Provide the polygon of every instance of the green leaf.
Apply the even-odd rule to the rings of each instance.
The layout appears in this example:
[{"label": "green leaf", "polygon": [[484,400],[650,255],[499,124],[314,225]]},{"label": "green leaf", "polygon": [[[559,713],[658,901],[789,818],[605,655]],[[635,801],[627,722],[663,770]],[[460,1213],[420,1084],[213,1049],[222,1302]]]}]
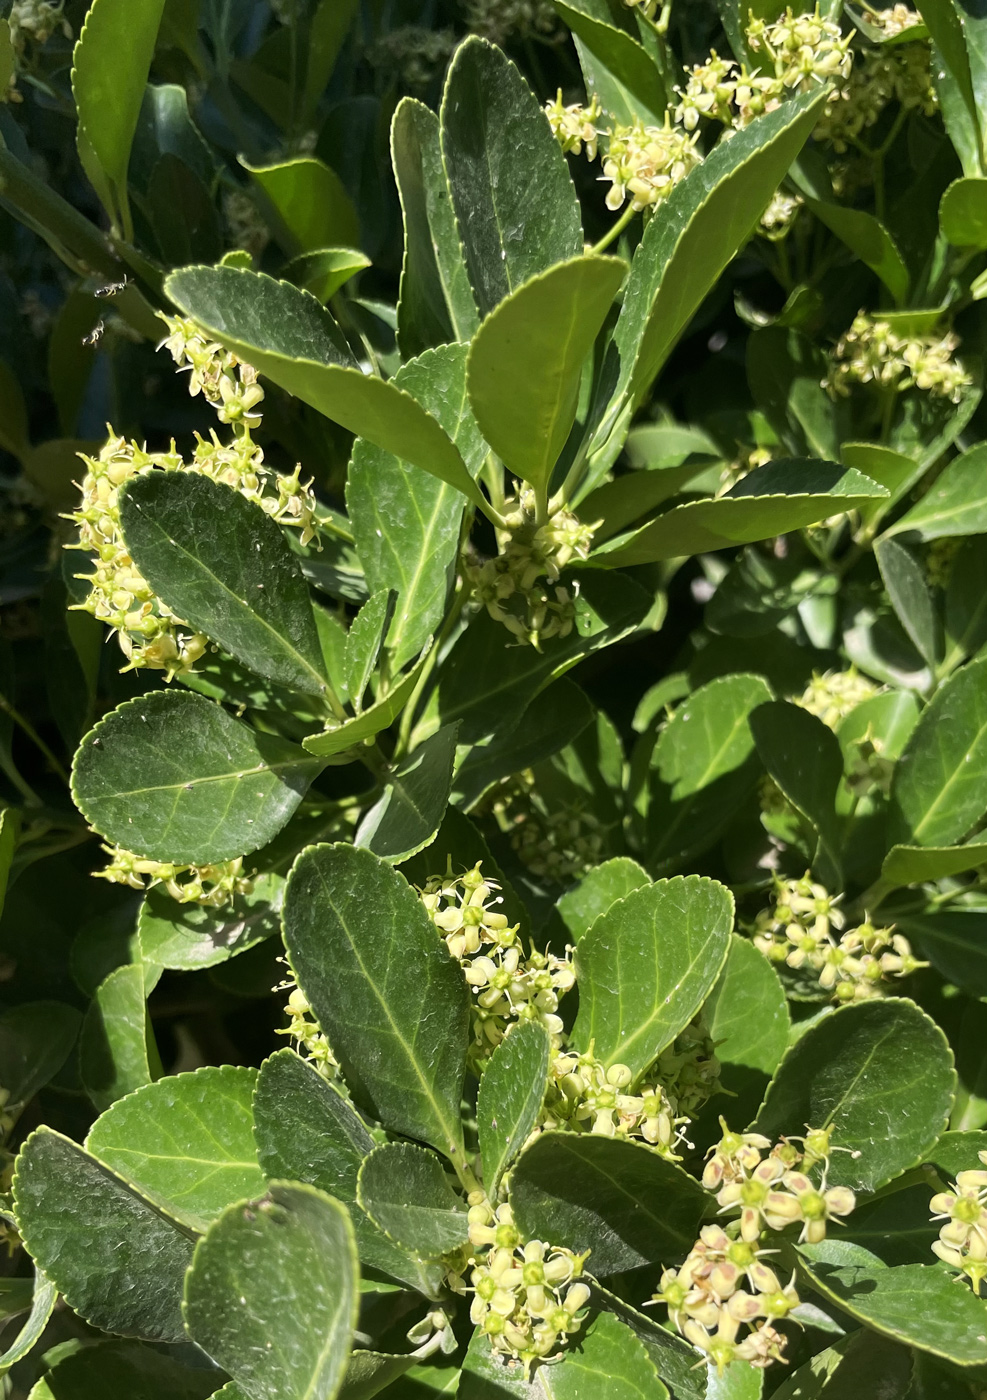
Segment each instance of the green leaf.
[{"label": "green leaf", "polygon": [[579,207],[564,157],[534,94],[514,65],[500,49],[480,38],[470,37],[458,48],[447,75],[440,115],[442,152],[469,276],[481,316],[486,316],[512,291],[551,266],[581,254],[583,241]]},{"label": "green leaf", "polygon": [[855,255],[873,271],[889,291],[896,305],[900,306],[907,300],[910,280],[908,268],[890,232],[877,218],[863,210],[853,209],[829,199],[806,198],[806,205]]},{"label": "green leaf", "polygon": [[522,1153],[511,1173],[510,1200],[519,1227],[525,1237],[548,1240],[580,1252],[591,1249],[588,1267],[595,1274],[603,1277],[686,1255],[691,1247],[709,1199],[697,1181],[650,1149],[625,1139],[609,1139],[590,1134],[544,1133]]},{"label": "green leaf", "polygon": [[99,1111],[151,1081],[154,1071],[161,1069],[145,1002],[150,989],[143,964],[130,964],[113,970],[98,987],[83,1022],[79,1043],[79,1068],[83,1085]]},{"label": "green leaf", "polygon": [[[359,555],[371,590],[394,589],[398,600],[386,643],[397,668],[419,654],[428,636],[439,633],[456,567],[464,502],[462,493],[367,442],[359,441],[354,448],[346,485],[347,508]],[[418,401],[440,424],[462,454],[470,476],[478,474],[487,450],[466,399],[466,346],[448,345],[427,352],[400,368],[392,381]]]},{"label": "green leaf", "polygon": [[73,1007],[54,1001],[37,1001],[12,1007],[0,1014],[0,1087],[6,1092],[5,1109],[9,1112],[29,1102],[62,1068],[76,1044],[81,1022],[80,1013]]},{"label": "green leaf", "polygon": [[264,198],[276,236],[289,257],[331,247],[358,247],[360,243],[360,225],[356,210],[339,176],[325,163],[313,156],[301,156],[266,166],[255,166],[240,158]]},{"label": "green leaf", "polygon": [[259,1161],[267,1178],[298,1181],[315,1186],[344,1203],[349,1208],[362,1264],[399,1279],[429,1297],[436,1297],[444,1271],[415,1258],[379,1232],[356,1201],[359,1166],[376,1145],[360,1117],[341,1093],[290,1049],[282,1049],[261,1065],[254,1101],[254,1129]]},{"label": "green leaf", "polygon": [[719,454],[710,440],[697,433],[693,442],[688,442],[664,459],[650,460],[649,441],[653,434],[658,436],[657,452],[661,452],[666,435],[657,424],[633,429],[625,447],[634,470],[596,487],[578,501],[582,518],[591,521],[600,520],[601,524],[593,535],[598,544],[623,530],[673,496],[693,478],[705,471],[719,459]]},{"label": "green leaf", "polygon": [[582,371],[628,268],[620,259],[587,254],[532,277],[514,290],[488,315],[474,338],[469,352],[468,385],[470,400],[479,429],[510,471],[545,493],[556,462],[575,422]]},{"label": "green leaf", "polygon": [[359,0],[321,0],[314,11],[307,37],[307,50],[305,62],[305,78],[298,118],[298,130],[306,130],[311,127],[318,104],[326,90],[341,49],[352,24],[359,5]]},{"label": "green leaf", "polygon": [[557,906],[560,915],[574,941],[578,942],[598,918],[609,910],[618,900],[651,883],[650,878],[641,866],[628,857],[616,857],[593,868],[559,899]]},{"label": "green leaf", "polygon": [[289,393],[370,442],[449,483],[479,505],[484,499],[467,471],[461,455],[435,420],[408,394],[392,383],[360,371],[330,314],[310,294],[259,273],[227,267],[191,267],[172,274],[166,281],[166,292],[185,315],[192,317],[212,336]]},{"label": "green leaf", "polygon": [[457,1393],[459,1400],[577,1400],[668,1400],[668,1394],[646,1349],[633,1331],[609,1312],[599,1312],[578,1335],[578,1343],[565,1349],[553,1365],[540,1365],[533,1371],[530,1381],[524,1378],[520,1368],[494,1353],[487,1338],[478,1328],[474,1333],[463,1366],[462,1378]]},{"label": "green leaf", "polygon": [[343,653],[342,691],[346,694],[357,714],[361,711],[364,692],[375,669],[381,648],[388,630],[393,609],[393,598],[388,590],[377,591],[363,604],[346,634]]},{"label": "green leaf", "polygon": [[890,1268],[869,1251],[847,1242],[829,1239],[816,1246],[802,1245],[798,1251],[814,1288],[870,1329],[903,1344],[946,1358],[961,1366],[983,1365],[987,1360],[987,1306],[968,1289],[957,1286],[953,1276],[936,1265],[913,1264]]},{"label": "green leaf", "polygon": [[746,353],[747,378],[757,407],[763,412],[782,443],[791,448],[793,454],[837,459],[840,448],[840,427],[837,407],[821,385],[828,366],[822,348],[797,329],[777,324],[754,330],[748,339]]},{"label": "green leaf", "polygon": [[707,1377],[706,1400],[760,1400],[764,1383],[764,1371],[751,1366],[729,1365],[718,1372],[711,1362],[707,1362]]},{"label": "green leaf", "polygon": [[194,903],[178,904],[161,885],[151,888],[143,900],[138,918],[141,957],[147,963],[182,971],[193,971],[218,965],[280,932],[280,913],[284,881],[279,875],[263,874],[255,881],[251,893],[235,896],[231,903],[219,908]]},{"label": "green leaf", "polygon": [[923,461],[916,462],[909,456],[876,443],[842,443],[840,457],[845,466],[858,470],[888,490],[890,498],[886,500],[879,498],[859,507],[862,520],[869,524],[876,515],[884,513],[901,499],[921,477],[929,465]]},{"label": "green leaf", "polygon": [[893,887],[917,884],[949,877],[987,864],[987,844],[974,841],[965,846],[929,847],[897,845],[885,856],[881,872],[882,881]]},{"label": "green leaf", "polygon": [[884,537],[904,533],[908,539],[926,541],[949,536],[987,533],[987,445],[977,445],[950,462],[921,499],[888,529]]},{"label": "green leaf", "polygon": [[940,201],[939,210],[940,229],[947,242],[956,247],[982,250],[987,247],[987,179],[980,177],[968,177],[956,180],[948,186]]},{"label": "green leaf", "polygon": [[802,1133],[807,1128],[832,1127],[834,1146],[851,1150],[833,1152],[828,1175],[829,1183],[871,1192],[922,1161],[947,1122],[956,1082],[950,1050],[941,1029],[912,1002],[899,997],[840,1008],[806,1031],[782,1060],[757,1119],[757,1130],[775,1139],[782,1133]]},{"label": "green leaf", "polygon": [[675,187],[663,206],[661,219],[650,221],[634,259],[614,337],[619,364],[617,381],[608,412],[594,442],[602,445],[628,401],[639,402],[704,298],[749,236],[819,117],[826,96],[819,93],[796,98],[753,122],[711,152],[707,159]]},{"label": "green leaf", "polygon": [[715,984],[726,959],[734,912],[732,898],[726,887],[704,877],[692,876],[663,880],[636,890],[611,906],[583,935],[576,950],[575,967],[580,992],[578,1013],[572,1032],[572,1043],[584,1053],[591,1048],[604,1065],[627,1064],[636,1081],[697,1013]]},{"label": "green leaf", "polygon": [[136,1189],[147,1200],[194,1231],[202,1233],[227,1205],[263,1191],[265,1183],[254,1144],[251,1103],[258,1072],[229,1065],[169,1076],[118,1101],[99,1118],[86,1139],[87,1150]]},{"label": "green leaf", "polygon": [[898,540],[884,538],[875,545],[875,555],[892,606],[906,633],[930,668],[934,668],[942,653],[942,634],[937,612],[923,567],[910,551]]},{"label": "green leaf", "polygon": [[949,677],[926,707],[894,770],[890,795],[889,838],[891,843],[938,847],[958,842],[987,810],[987,658],[973,661]]},{"label": "green leaf", "polygon": [[477,1124],[484,1184],[488,1197],[495,1200],[504,1173],[535,1127],[543,1104],[547,1087],[551,1050],[550,1040],[544,1028],[538,1022],[522,1022],[515,1026],[493,1052],[481,1078],[477,1106]]},{"label": "green leaf", "polygon": [[394,682],[383,696],[357,716],[304,739],[303,746],[308,753],[324,758],[328,758],[357,746],[390,726],[412,697],[425,665],[431,646],[429,640],[413,667]]},{"label": "green leaf", "polygon": [[987,553],[977,537],[962,541],[952,560],[945,592],[944,623],[946,645],[942,668],[947,675],[960,662],[976,654],[987,641]]},{"label": "green leaf", "polygon": [[707,1393],[707,1379],[697,1364],[696,1352],[678,1333],[661,1326],[654,1315],[641,1312],[608,1290],[592,1277],[593,1302],[605,1308],[627,1324],[644,1346],[655,1365],[661,1379],[666,1382],[676,1400],[705,1400]]},{"label": "green leaf", "polygon": [[439,829],[448,801],[452,784],[458,725],[449,725],[442,728],[423,742],[390,773],[382,796],[364,815],[356,832],[355,845],[365,847],[388,862],[398,864],[429,845]]},{"label": "green leaf", "polygon": [[184,1311],[190,1336],[230,1375],[252,1400],[334,1400],[345,1373],[358,1312],[359,1276],[353,1230],[344,1206],[312,1186],[274,1182],[258,1202],[230,1207],[200,1240],[186,1282]]},{"label": "green leaf", "polygon": [[[910,938],[916,938],[921,951],[943,977],[953,984],[978,997],[987,996],[987,920],[982,909],[955,909],[903,912],[897,918],[897,926]],[[987,860],[987,851],[980,860]]]},{"label": "green leaf", "polygon": [[29,1137],[18,1155],[13,1190],[18,1229],[32,1257],[71,1307],[82,1318],[105,1331],[174,1343],[186,1339],[180,1308],[184,1275],[191,1259],[194,1237],[164,1215],[76,1144],[43,1126]]},{"label": "green leaf", "polygon": [[357,1350],[351,1353],[343,1383],[339,1393],[339,1400],[369,1400],[394,1382],[417,1363],[416,1353],[403,1355]]},{"label": "green leaf", "polygon": [[319,248],[292,259],[283,269],[285,279],[310,292],[323,304],[329,301],[339,289],[360,272],[371,266],[371,261],[362,252],[349,248]]},{"label": "green leaf", "polygon": [[652,754],[646,823],[648,864],[661,869],[695,855],[714,843],[756,780],[760,770],[749,721],[752,711],[772,698],[764,679],[751,675],[732,675],[714,680],[693,693],[677,710],[662,730]]},{"label": "green leaf", "polygon": [[438,1157],[411,1143],[390,1143],[374,1148],[364,1161],[359,1172],[357,1190],[359,1204],[375,1224],[400,1245],[427,1259],[435,1259],[464,1245],[469,1238],[465,1201],[454,1191]]},{"label": "green leaf", "polygon": [[832,462],[777,460],[754,469],[722,497],[690,501],[674,507],[633,533],[610,540],[592,555],[592,562],[604,567],[625,567],[724,549],[800,529],[836,514],[855,509],[887,494],[884,489],[853,469],[844,470]]},{"label": "green leaf", "polygon": [[819,718],[797,705],[786,701],[773,701],[758,708],[750,715],[750,727],[761,759],[766,769],[788,799],[808,820],[819,834],[822,851],[828,861],[828,869],[838,876],[840,835],[836,807],[837,788],[843,775],[843,755],[835,735]]},{"label": "green leaf", "polygon": [[141,573],[173,612],[264,678],[310,695],[325,696],[326,681],[308,587],[282,529],[258,506],[228,486],[196,473],[151,471],[130,480],[120,494],[121,521],[127,548]]},{"label": "green leaf", "polygon": [[406,96],[396,107],[391,130],[392,161],[403,212],[405,247],[398,308],[398,340],[405,358],[416,356],[429,348],[452,341],[468,342],[478,329],[479,317],[467,274],[441,152],[438,117],[421,102]]},{"label": "green leaf", "polygon": [[595,3],[591,0],[553,0],[555,8],[574,36],[588,92],[597,95],[608,112],[624,125],[631,125],[639,119],[646,125],[662,123],[667,105],[666,87],[658,67],[646,49],[628,33],[611,22],[612,13],[606,3]]},{"label": "green leaf", "polygon": [[867,1329],[862,1329],[838,1340],[791,1374],[773,1394],[773,1400],[872,1400],[879,1395],[884,1400],[904,1400],[911,1395],[912,1357],[904,1348]]},{"label": "green leaf", "polygon": [[31,1391],[29,1400],[105,1400],[106,1396],[125,1397],[129,1400],[205,1400],[214,1394],[223,1396],[223,1400],[248,1400],[241,1395],[235,1397],[227,1386],[216,1392],[217,1374],[211,1367],[182,1365],[165,1352],[133,1341],[109,1341],[96,1344],[89,1343],[59,1359],[49,1352],[46,1358],[55,1363]]},{"label": "green leaf", "polygon": [[73,761],[73,797],[85,817],[101,836],[139,854],[161,861],[204,864],[226,860],[259,849],[277,834],[293,814],[322,764],[286,740],[254,731],[209,700],[191,693],[156,691],[118,706],[85,737]]},{"label": "green leaf", "polygon": [[293,969],[341,1065],[354,1099],[390,1129],[430,1144],[457,1162],[463,1153],[460,1102],[465,1070],[469,996],[460,967],[452,960],[419,899],[400,874],[370,852],[340,844],[311,847],[300,855],[289,878],[284,911],[285,940]]},{"label": "green leaf", "polygon": [[975,177],[983,174],[983,148],[970,62],[964,31],[963,19],[954,0],[920,0],[918,8],[932,39],[932,71],[947,131],[961,160],[964,174]]},{"label": "green leaf", "polygon": [[717,1059],[725,1066],[738,1066],[772,1075],[786,1052],[791,1027],[786,999],[778,977],[771,965],[749,940],[733,934],[730,939],[727,961],[704,1009],[710,1035],[716,1046]]},{"label": "green leaf", "polygon": [[82,166],[117,232],[130,241],[133,235],[127,192],[128,165],[165,0],[93,0],[73,53],[72,90],[78,116],[77,141]]}]

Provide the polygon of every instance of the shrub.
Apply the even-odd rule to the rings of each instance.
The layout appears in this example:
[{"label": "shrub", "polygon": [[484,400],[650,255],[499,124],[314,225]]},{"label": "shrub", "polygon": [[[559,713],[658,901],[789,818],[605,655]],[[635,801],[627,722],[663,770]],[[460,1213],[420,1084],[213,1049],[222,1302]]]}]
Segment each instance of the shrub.
[{"label": "shrub", "polygon": [[45,1400],[138,1394],[151,1400],[558,1396],[557,1400],[976,1397],[987,1369],[987,1103],[984,1092],[987,763],[987,469],[981,404],[987,285],[987,20],[963,0],[869,9],[633,0],[480,0],[384,5],[345,0],[15,0],[0,28],[0,190],[8,328],[0,344],[2,532],[0,1055],[5,1163],[4,1393]]}]

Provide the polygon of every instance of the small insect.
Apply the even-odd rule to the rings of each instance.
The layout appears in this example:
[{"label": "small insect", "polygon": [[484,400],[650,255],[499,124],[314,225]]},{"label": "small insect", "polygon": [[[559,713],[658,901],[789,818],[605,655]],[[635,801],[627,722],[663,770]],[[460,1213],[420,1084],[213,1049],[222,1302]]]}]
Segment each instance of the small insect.
[{"label": "small insect", "polygon": [[103,320],[98,320],[88,335],[82,337],[82,342],[83,346],[93,346],[97,344],[101,338],[105,328]]},{"label": "small insect", "polygon": [[93,294],[96,298],[102,299],[117,295],[123,291],[130,284],[131,279],[125,276],[122,281],[107,284],[95,290]]}]

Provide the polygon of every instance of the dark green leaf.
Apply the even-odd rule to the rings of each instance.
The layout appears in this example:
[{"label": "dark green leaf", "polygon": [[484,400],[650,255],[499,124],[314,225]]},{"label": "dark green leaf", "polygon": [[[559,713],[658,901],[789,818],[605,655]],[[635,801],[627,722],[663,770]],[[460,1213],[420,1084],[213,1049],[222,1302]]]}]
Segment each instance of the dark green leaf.
[{"label": "dark green leaf", "polygon": [[838,785],[843,774],[843,756],[835,735],[820,719],[799,706],[785,701],[774,701],[760,707],[750,715],[750,725],[760,757],[768,772],[788,799],[811,823],[818,833],[829,870],[836,874],[839,870],[839,832],[835,806]]},{"label": "dark green leaf", "polygon": [[592,869],[558,900],[558,912],[574,940],[578,942],[598,918],[609,910],[612,905],[634,891],[650,883],[650,878],[640,865],[628,857],[616,857]]},{"label": "dark green leaf", "polygon": [[470,341],[480,322],[466,270],[440,148],[438,117],[423,104],[407,96],[397,105],[391,129],[392,160],[404,217],[405,253],[398,309],[398,339],[406,359],[449,341]]},{"label": "dark green leaf", "polygon": [[953,1276],[936,1266],[916,1264],[888,1268],[872,1253],[848,1242],[828,1240],[816,1246],[802,1245],[799,1252],[814,1286],[842,1309],[881,1335],[965,1366],[987,1363],[987,1305],[969,1290],[957,1286]]},{"label": "dark green leaf", "polygon": [[150,1082],[155,1070],[161,1071],[145,1002],[149,992],[148,977],[142,964],[129,964],[113,970],[98,987],[85,1017],[79,1039],[79,1069],[83,1084],[98,1110],[108,1108],[111,1104]]},{"label": "dark green leaf", "polygon": [[875,546],[875,555],[892,605],[906,633],[928,665],[934,668],[942,653],[942,640],[940,624],[923,568],[911,552],[897,540],[885,538]]},{"label": "dark green leaf", "polygon": [[440,115],[442,151],[469,276],[482,318],[520,285],[555,264],[580,255],[583,241],[579,207],[564,157],[536,97],[513,64],[500,49],[475,36],[460,45],[447,76]]},{"label": "dark green leaf", "polygon": [[391,863],[398,864],[429,845],[439,829],[450,795],[456,751],[458,725],[448,725],[439,730],[420,745],[390,773],[382,797],[365,814],[356,833],[355,844],[366,848]]},{"label": "dark green leaf", "polygon": [[727,961],[704,1009],[710,1035],[716,1046],[717,1059],[724,1065],[739,1066],[772,1075],[778,1066],[788,1046],[790,1023],[786,999],[777,975],[769,962],[748,940],[735,934],[731,936]]},{"label": "dark green leaf", "polygon": [[251,1103],[257,1071],[226,1065],[166,1077],[122,1099],[101,1115],[86,1139],[86,1149],[135,1188],[147,1201],[199,1233],[230,1203],[262,1192],[265,1182],[254,1147]]},{"label": "dark green leaf", "polygon": [[939,218],[941,231],[948,242],[956,247],[982,249],[987,248],[987,179],[980,177],[969,177],[956,180],[949,185],[942,197],[939,208]]},{"label": "dark green leaf", "polygon": [[225,1389],[217,1393],[217,1371],[206,1366],[186,1367],[162,1351],[130,1341],[110,1341],[86,1345],[66,1355],[50,1357],[56,1363],[31,1392],[30,1400],[105,1400],[108,1396],[139,1400],[203,1400],[215,1394],[223,1394],[223,1400],[238,1400]]},{"label": "dark green leaf", "polygon": [[284,917],[285,939],[294,971],[340,1063],[354,1097],[390,1129],[427,1142],[455,1160],[462,1158],[460,1099],[464,1079],[469,997],[461,969],[450,957],[423,906],[404,878],[372,853],[343,845],[309,847],[299,858],[288,881]]},{"label": "dark green leaf", "polygon": [[707,1378],[698,1365],[696,1351],[675,1331],[662,1327],[653,1313],[649,1315],[639,1311],[609,1291],[593,1277],[593,1302],[607,1309],[628,1325],[645,1347],[655,1365],[661,1379],[667,1383],[675,1400],[705,1400],[707,1393]]},{"label": "dark green leaf", "polygon": [[865,1328],[837,1341],[791,1374],[773,1394],[773,1400],[877,1400],[905,1400],[911,1393],[912,1357],[906,1349]]},{"label": "dark green leaf", "polygon": [[128,550],[151,587],[177,615],[210,638],[262,677],[309,694],[325,696],[326,684],[320,647],[307,585],[282,530],[264,511],[232,488],[195,473],[153,471],[133,478],[121,493],[121,520]]},{"label": "dark green leaf", "polygon": [[388,631],[393,610],[393,596],[388,589],[377,591],[364,603],[346,634],[343,655],[342,689],[358,714],[361,710],[364,692],[376,667],[380,651]]},{"label": "dark green leaf", "polygon": [[510,471],[546,494],[552,471],[575,421],[583,367],[627,271],[627,265],[619,259],[588,254],[549,269],[516,287],[484,321],[469,348],[468,389],[473,412],[484,436]]},{"label": "dark green leaf", "polygon": [[119,1334],[177,1343],[186,1337],[181,1315],[182,1282],[192,1255],[194,1237],[165,1216],[73,1142],[47,1128],[40,1128],[26,1141],[19,1154],[13,1187],[18,1229],[30,1253],[74,1311],[96,1327]]},{"label": "dark green leaf", "polygon": [[891,294],[896,305],[901,306],[907,299],[910,281],[908,268],[890,232],[877,218],[863,210],[849,208],[830,199],[807,198],[806,203],[813,213],[850,249],[853,254],[874,271]]},{"label": "dark green leaf", "polygon": [[167,293],[186,315],[192,317],[215,338],[279,386],[365,439],[451,484],[478,504],[483,499],[465,466],[461,455],[435,420],[395,383],[364,374],[356,365],[333,319],[311,294],[258,273],[227,267],[192,267],[172,274],[167,281]]},{"label": "dark green leaf", "polygon": [[163,861],[204,864],[230,859],[265,846],[290,819],[322,764],[297,746],[279,738],[254,731],[209,700],[192,693],[156,691],[121,705],[87,734],[73,761],[73,796],[88,821],[103,837],[139,854]]},{"label": "dark green leaf", "polygon": [[753,470],[721,498],[689,501],[674,507],[633,533],[610,540],[591,557],[599,566],[622,567],[718,550],[796,530],[842,512],[855,509],[885,495],[885,489],[853,469],[846,470],[828,462],[775,460]]},{"label": "dark green leaf", "polygon": [[987,810],[987,658],[970,662],[945,682],[924,711],[894,770],[890,796],[889,838],[892,843],[926,846],[945,846],[959,841]]},{"label": "dark green leaf", "polygon": [[532,1021],[519,1023],[494,1051],[481,1078],[477,1106],[477,1125],[485,1189],[489,1198],[495,1200],[502,1176],[535,1127],[544,1101],[548,1079],[551,1047],[548,1034],[540,1024]]},{"label": "dark green leaf", "polygon": [[5,1107],[8,1111],[25,1104],[59,1072],[76,1044],[81,1022],[80,1013],[73,1007],[55,1001],[38,1001],[12,1007],[0,1014],[0,1086],[6,1093]]},{"label": "dark green leaf", "polygon": [[757,1119],[757,1130],[775,1139],[782,1133],[799,1134],[811,1128],[832,1127],[834,1146],[851,1150],[833,1152],[828,1177],[830,1184],[872,1191],[923,1160],[948,1119],[956,1082],[951,1053],[942,1032],[929,1017],[904,997],[866,1002],[838,1009],[807,1031],[782,1060]]},{"label": "dark green leaf", "polygon": [[360,714],[303,740],[304,749],[317,756],[327,758],[357,746],[390,726],[410,700],[423,671],[431,645],[429,640],[413,667],[400,676],[375,703],[369,706]]},{"label": "dark green leaf", "polygon": [[662,124],[667,103],[667,95],[661,72],[649,53],[629,33],[612,23],[612,12],[604,0],[553,0],[556,9],[574,36],[588,91],[599,97],[605,109],[623,125],[632,125],[637,119],[646,124]]},{"label": "dark green leaf", "polygon": [[691,1247],[708,1199],[697,1181],[650,1149],[629,1141],[591,1135],[556,1132],[542,1134],[521,1156],[512,1170],[510,1199],[518,1225],[525,1237],[544,1239],[580,1252],[592,1249],[587,1267],[602,1277],[685,1255]]},{"label": "dark green leaf", "polygon": [[488,1340],[480,1330],[475,1331],[463,1365],[462,1379],[457,1392],[459,1400],[548,1400],[667,1400],[668,1394],[644,1345],[626,1325],[608,1312],[600,1312],[578,1335],[578,1344],[565,1349],[556,1363],[538,1366],[527,1381],[518,1365],[511,1365],[492,1351]]},{"label": "dark green leaf", "polygon": [[454,1190],[438,1158],[428,1151],[409,1143],[389,1143],[374,1148],[360,1167],[357,1189],[358,1202],[376,1225],[400,1245],[426,1259],[435,1259],[464,1245],[469,1237],[465,1202]]},{"label": "dark green leaf", "polygon": [[578,1012],[572,1033],[573,1044],[582,1051],[592,1050],[605,1065],[627,1064],[636,1081],[697,1013],[715,984],[726,959],[733,920],[733,900],[725,886],[697,875],[664,880],[633,891],[602,914],[584,934],[577,947],[575,964],[580,992]]},{"label": "dark green leaf", "polygon": [[[347,507],[358,550],[371,589],[394,589],[398,601],[386,644],[398,669],[418,654],[429,636],[438,633],[455,571],[464,503],[463,494],[432,476],[418,471],[384,451],[362,440],[355,445],[346,486]],[[392,381],[417,400],[439,423],[460,450],[470,475],[477,475],[487,450],[471,413],[466,394],[466,346],[450,345],[427,352],[400,368]]]},{"label": "dark green leaf", "polygon": [[890,527],[885,537],[905,533],[906,538],[925,541],[949,536],[987,533],[987,445],[979,445],[962,454],[951,462],[917,503]]},{"label": "dark green leaf", "polygon": [[948,582],[946,586],[944,626],[946,641],[943,669],[947,674],[960,662],[976,654],[987,641],[987,553],[978,537],[962,541],[950,565]]},{"label": "dark green leaf", "polygon": [[230,1207],[200,1240],[187,1278],[184,1311],[190,1335],[255,1400],[333,1400],[342,1384],[358,1313],[359,1275],[353,1230],[344,1206],[311,1186],[274,1182],[258,1202]]},{"label": "dark green leaf", "polygon": [[[987,917],[982,909],[938,909],[902,913],[897,917],[897,926],[910,938],[914,937],[921,952],[945,979],[976,996],[987,996]],[[987,848],[982,847],[981,863],[987,863]],[[890,857],[904,848],[895,848]]]},{"label": "dark green leaf", "polygon": [[840,453],[840,435],[836,409],[821,383],[827,368],[825,356],[819,346],[797,330],[780,324],[755,330],[748,339],[746,358],[748,380],[758,408],[763,411],[782,442],[791,445],[794,453],[833,459]]},{"label": "dark green leaf", "polygon": [[280,913],[284,882],[280,876],[265,874],[258,877],[250,894],[235,896],[231,903],[219,908],[192,903],[179,905],[161,885],[149,890],[141,906],[138,923],[141,957],[148,963],[171,969],[191,971],[214,966],[238,955],[280,931]]}]

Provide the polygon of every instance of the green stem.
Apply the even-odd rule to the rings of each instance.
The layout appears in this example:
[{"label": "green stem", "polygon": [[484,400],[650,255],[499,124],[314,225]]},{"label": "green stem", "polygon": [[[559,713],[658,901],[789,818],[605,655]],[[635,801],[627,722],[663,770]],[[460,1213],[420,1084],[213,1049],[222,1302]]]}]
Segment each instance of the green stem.
[{"label": "green stem", "polygon": [[32,741],[45,757],[56,775],[68,785],[70,780],[67,772],[58,758],[29,722],[11,704],[0,691],[0,709],[10,717],[22,730],[28,738]]},{"label": "green stem", "polygon": [[634,209],[633,204],[629,202],[623,213],[613,226],[590,250],[592,254],[602,253],[624,230],[630,223],[638,211]]},{"label": "green stem", "polygon": [[355,538],[351,531],[329,516],[317,516],[316,521],[320,530],[337,538],[350,545],[355,544]]}]

